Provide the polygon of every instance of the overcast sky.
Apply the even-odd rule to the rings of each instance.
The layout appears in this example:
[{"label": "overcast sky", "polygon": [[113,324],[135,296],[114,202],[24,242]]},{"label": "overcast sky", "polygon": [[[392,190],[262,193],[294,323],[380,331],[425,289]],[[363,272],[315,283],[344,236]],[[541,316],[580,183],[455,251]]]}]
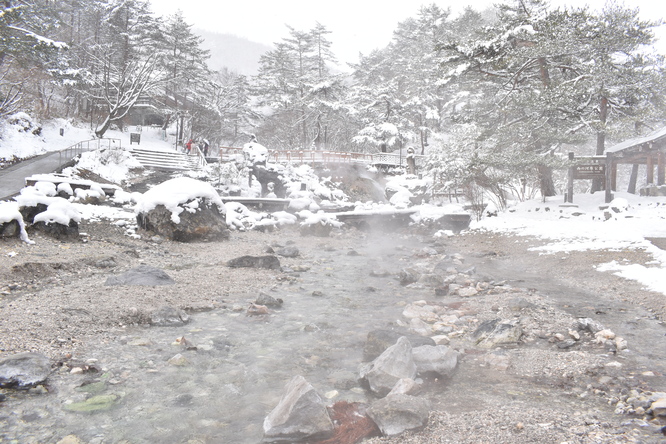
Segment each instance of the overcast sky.
[{"label": "overcast sky", "polygon": [[[328,36],[333,44],[332,49],[341,62],[357,62],[359,52],[367,54],[374,49],[382,48],[389,43],[397,24],[407,18],[416,16],[421,3],[408,1],[390,2],[386,0],[336,0],[326,1],[304,0],[244,0],[212,2],[208,0],[151,0],[153,11],[160,16],[170,15],[180,9],[183,13],[187,22],[198,28],[223,33],[233,34],[253,41],[270,45],[288,36],[287,24],[300,31],[310,31],[318,21],[333,33]],[[656,19],[666,17],[666,3],[661,0],[635,0],[623,3],[632,7],[639,7],[643,18]],[[450,0],[426,1],[422,4],[436,4],[443,8],[451,7],[453,14],[459,13],[466,4],[480,11],[493,4],[495,0],[468,0],[463,2]],[[592,8],[599,9],[604,6],[605,0],[587,0]],[[551,5],[582,4],[571,0],[551,0]],[[666,40],[666,32],[661,28],[662,40]],[[666,48],[666,41],[662,41],[659,48]]]}]

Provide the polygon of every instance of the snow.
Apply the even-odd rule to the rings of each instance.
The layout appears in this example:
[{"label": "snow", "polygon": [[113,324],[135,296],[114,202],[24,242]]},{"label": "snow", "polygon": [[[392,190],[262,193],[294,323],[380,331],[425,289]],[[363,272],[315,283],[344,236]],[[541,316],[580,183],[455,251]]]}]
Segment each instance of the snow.
[{"label": "snow", "polygon": [[[485,216],[471,224],[470,229],[511,234],[539,239],[541,244],[531,248],[540,254],[568,256],[571,252],[602,249],[619,252],[614,260],[596,267],[598,273],[614,273],[624,278],[638,281],[647,289],[666,294],[666,253],[651,242],[651,238],[666,238],[666,197],[643,197],[615,191],[616,198],[608,205],[604,204],[604,193],[574,195],[575,206],[563,205],[563,197],[514,202],[504,211],[498,211],[496,217]],[[49,210],[38,218],[46,222],[108,219],[119,227],[124,227],[128,236],[141,237],[136,232],[136,214],[164,204],[172,213],[172,220],[178,222],[181,211],[195,211],[205,201],[215,204],[224,212],[229,228],[241,231],[263,226],[275,226],[300,223],[304,225],[323,223],[338,227],[342,225],[334,216],[319,209],[333,202],[349,204],[348,198],[330,178],[319,178],[310,167],[288,165],[280,169],[290,201],[290,212],[280,211],[271,214],[255,212],[237,202],[223,204],[215,187],[203,181],[187,177],[168,180],[144,193],[129,193],[119,189],[107,201],[116,207],[78,203],[72,188],[76,181],[59,179],[57,189],[46,175],[33,187],[27,187],[11,202],[0,202],[0,223],[17,220],[21,226],[21,239],[30,244],[18,207],[46,204]],[[374,202],[356,202],[353,214],[386,214],[408,212],[414,223],[427,223],[445,215],[465,212],[461,205],[453,204],[437,206],[428,204],[412,206],[407,196],[417,194],[416,190],[430,185],[427,179],[419,179],[415,176],[403,175],[391,179],[386,188],[396,192],[394,205]],[[40,136],[14,129],[3,134],[0,156],[15,152],[18,157],[27,157],[49,149],[58,149],[89,138],[89,131],[77,129],[62,120],[45,124]],[[97,174],[104,174],[118,184],[125,179],[132,166],[131,159],[118,154],[106,160],[97,153],[82,157],[83,163]],[[169,144],[145,129],[140,147],[161,150],[170,149]],[[643,250],[653,259],[639,265],[622,258],[621,252],[628,249]],[[260,157],[268,150],[255,142],[245,145],[251,155]],[[246,187],[244,179],[235,186],[247,197],[258,191]],[[130,141],[128,133],[112,132],[108,136],[122,138],[124,146]],[[69,200],[55,197],[58,191],[70,196]],[[65,126],[65,137],[60,137],[57,127]],[[439,231],[435,237],[450,236],[451,232]],[[86,195],[102,192],[93,186]]]},{"label": "snow", "polygon": [[575,207],[562,206],[562,197],[549,198],[544,204],[540,199],[514,204],[508,211],[498,213],[498,217],[488,217],[472,223],[471,229],[510,233],[542,239],[545,243],[532,249],[543,254],[567,254],[574,251],[601,250],[621,251],[627,249],[643,250],[652,255],[655,260],[648,264],[637,264],[621,263],[615,260],[597,267],[600,272],[612,272],[625,278],[638,281],[648,289],[666,294],[666,251],[659,249],[648,238],[666,238],[666,197],[641,197],[627,193],[615,192],[616,198],[608,205],[603,204],[603,193],[574,195]]},{"label": "snow", "polygon": [[135,208],[135,213],[145,213],[151,211],[159,205],[162,205],[171,211],[171,219],[175,224],[180,223],[180,219],[179,215],[184,211],[195,212],[202,199],[209,203],[217,205],[221,213],[224,213],[225,206],[217,192],[210,184],[187,177],[181,177],[168,180],[150,189],[139,199]]}]

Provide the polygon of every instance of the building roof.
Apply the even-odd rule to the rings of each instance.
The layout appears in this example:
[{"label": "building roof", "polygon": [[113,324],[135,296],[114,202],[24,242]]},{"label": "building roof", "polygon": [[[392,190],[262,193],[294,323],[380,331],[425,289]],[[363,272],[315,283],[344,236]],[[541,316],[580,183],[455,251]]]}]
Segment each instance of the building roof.
[{"label": "building roof", "polygon": [[[620,153],[620,152],[645,145],[661,145],[666,146],[666,127],[664,127],[651,133],[646,136],[629,139],[606,149],[606,153]],[[656,148],[661,148],[661,146],[657,146]]]}]

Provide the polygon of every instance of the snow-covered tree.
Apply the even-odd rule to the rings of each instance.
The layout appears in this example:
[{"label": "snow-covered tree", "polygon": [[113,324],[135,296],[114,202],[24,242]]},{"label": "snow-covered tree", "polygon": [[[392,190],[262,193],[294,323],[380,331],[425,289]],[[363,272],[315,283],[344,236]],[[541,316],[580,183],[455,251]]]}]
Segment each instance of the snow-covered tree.
[{"label": "snow-covered tree", "polygon": [[37,82],[40,76],[50,77],[49,70],[55,69],[58,65],[57,55],[67,47],[64,43],[53,40],[54,32],[58,25],[58,18],[51,3],[44,0],[9,0],[0,3],[0,117],[10,114],[18,110],[25,91],[31,88],[33,83]]},{"label": "snow-covered tree", "polygon": [[330,33],[322,24],[317,24],[312,30],[305,32],[289,27],[289,36],[275,44],[275,49],[264,54],[260,60],[259,74],[252,80],[258,102],[265,115],[264,121],[256,133],[270,146],[289,148],[322,148],[331,143],[330,135],[339,131],[335,124],[337,115],[340,110],[338,105],[344,93],[344,85],[340,76],[332,75],[329,66],[336,61],[330,49],[331,43],[326,36]]},{"label": "snow-covered tree", "polygon": [[[442,65],[442,83],[461,86],[452,106],[457,110],[460,122],[473,122],[482,129],[478,141],[486,143],[491,140],[497,153],[515,153],[502,156],[508,160],[520,158],[529,160],[525,173],[539,180],[544,196],[556,193],[550,172],[555,160],[550,154],[563,144],[580,143],[596,135],[601,147],[610,127],[609,112],[613,112],[615,132],[634,127],[659,108],[659,92],[662,86],[657,76],[663,62],[660,58],[650,56],[646,49],[652,42],[651,23],[638,20],[636,11],[611,6],[598,15],[585,8],[570,8],[551,10],[543,0],[521,0],[498,5],[498,19],[494,25],[478,29],[474,36],[456,40],[450,39],[440,47],[447,58]],[[513,165],[507,164],[503,167],[509,172]]]},{"label": "snow-covered tree", "polygon": [[417,17],[407,19],[400,23],[389,46],[363,57],[355,68],[354,77],[355,83],[349,100],[360,117],[363,127],[355,138],[355,142],[383,150],[400,148],[408,141],[419,145],[422,154],[428,145],[430,133],[439,131],[441,127],[443,106],[446,102],[444,90],[438,83],[438,69],[440,57],[437,47],[450,32],[449,10],[444,10],[433,4],[420,9]]}]

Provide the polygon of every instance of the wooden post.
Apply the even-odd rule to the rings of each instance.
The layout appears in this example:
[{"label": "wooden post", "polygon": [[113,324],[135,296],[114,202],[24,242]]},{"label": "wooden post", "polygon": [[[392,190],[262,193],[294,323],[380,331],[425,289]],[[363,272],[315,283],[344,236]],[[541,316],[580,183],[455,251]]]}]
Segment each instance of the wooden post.
[{"label": "wooden post", "polygon": [[648,185],[654,183],[654,160],[652,156],[648,154],[647,159],[647,180],[646,180]]},{"label": "wooden post", "polygon": [[611,173],[613,165],[612,157],[612,153],[606,153],[605,167],[605,203],[609,203],[613,200],[612,189],[612,180]]},{"label": "wooden post", "polygon": [[657,171],[657,185],[662,186],[660,185],[664,185],[665,179],[665,167],[666,153],[662,152],[658,152]]},{"label": "wooden post", "polygon": [[[570,166],[568,170],[567,185],[567,191],[565,195],[565,203],[573,203],[574,179],[574,166]],[[570,162],[574,160],[574,152],[569,152],[568,154]]]},{"label": "wooden post", "polygon": [[613,162],[611,168],[611,182],[610,186],[612,191],[616,191],[617,173],[617,163]]}]

